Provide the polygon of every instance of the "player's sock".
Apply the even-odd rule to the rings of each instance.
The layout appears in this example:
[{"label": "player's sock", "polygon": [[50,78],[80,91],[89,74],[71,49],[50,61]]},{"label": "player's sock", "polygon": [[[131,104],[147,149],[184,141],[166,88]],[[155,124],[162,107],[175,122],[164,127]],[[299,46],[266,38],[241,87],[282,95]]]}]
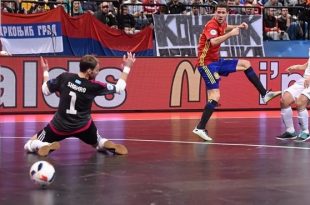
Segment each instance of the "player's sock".
[{"label": "player's sock", "polygon": [[24,149],[29,152],[34,152],[43,146],[47,145],[50,143],[40,141],[40,140],[35,139],[33,140],[28,140],[26,144],[24,145]]},{"label": "player's sock", "polygon": [[197,124],[197,129],[205,129],[206,125],[212,114],[215,108],[218,104],[218,102],[214,100],[209,100],[207,104],[204,109],[201,119],[198,125]]},{"label": "player's sock", "polygon": [[244,72],[248,79],[256,88],[262,96],[265,96],[267,92],[266,90],[259,79],[257,75],[253,69],[252,67],[251,67],[244,71]]},{"label": "player's sock", "polygon": [[289,108],[282,108],[281,111],[281,117],[286,128],[286,131],[290,133],[294,133],[295,131],[293,121],[293,112],[291,107],[287,107]]},{"label": "player's sock", "polygon": [[304,110],[298,110],[298,118],[299,124],[301,128],[301,130],[305,133],[309,133],[308,124],[308,110],[306,109],[302,109]]},{"label": "player's sock", "polygon": [[97,142],[98,144],[96,148],[98,151],[103,151],[105,149],[104,146],[105,142],[109,141],[107,140],[109,139],[103,138],[97,133]]}]

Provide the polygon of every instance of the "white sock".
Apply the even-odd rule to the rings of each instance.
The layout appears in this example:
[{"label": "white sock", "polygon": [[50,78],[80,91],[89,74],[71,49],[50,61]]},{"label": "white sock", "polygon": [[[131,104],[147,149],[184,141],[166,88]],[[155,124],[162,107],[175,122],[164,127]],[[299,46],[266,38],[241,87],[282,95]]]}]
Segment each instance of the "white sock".
[{"label": "white sock", "polygon": [[43,146],[47,145],[50,143],[39,141],[41,140],[34,139],[36,140],[28,140],[26,144],[24,145],[24,149],[29,152],[34,152],[36,151]]},{"label": "white sock", "polygon": [[99,151],[104,149],[104,144],[107,140],[108,142],[108,139],[101,137],[98,131],[97,132],[97,141],[98,145],[97,145],[96,149],[99,150]]},{"label": "white sock", "polygon": [[295,132],[293,121],[293,112],[291,107],[287,107],[289,108],[282,108],[281,111],[281,117],[286,129],[286,132],[293,133]]},{"label": "white sock", "polygon": [[309,110],[305,109],[301,111],[298,110],[298,118],[299,124],[301,128],[302,132],[309,133],[308,122],[308,111]]}]

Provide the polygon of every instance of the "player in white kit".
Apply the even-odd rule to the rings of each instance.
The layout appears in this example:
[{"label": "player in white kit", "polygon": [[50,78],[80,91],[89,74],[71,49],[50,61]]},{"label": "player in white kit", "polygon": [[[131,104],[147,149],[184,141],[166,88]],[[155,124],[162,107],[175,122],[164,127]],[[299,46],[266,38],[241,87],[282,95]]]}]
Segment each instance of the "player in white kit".
[{"label": "player in white kit", "polygon": [[[296,141],[303,142],[310,139],[308,123],[308,113],[307,106],[310,101],[310,48],[309,50],[309,57],[308,61],[304,64],[300,65],[293,65],[285,69],[289,72],[296,70],[304,70],[304,74],[302,78],[297,81],[283,92],[280,104],[281,106],[281,117],[286,129],[284,133],[276,138],[282,140],[293,139]],[[298,135],[294,127],[293,120],[293,111],[291,106],[295,103],[296,105],[298,116],[298,120],[300,128],[300,132]]]}]

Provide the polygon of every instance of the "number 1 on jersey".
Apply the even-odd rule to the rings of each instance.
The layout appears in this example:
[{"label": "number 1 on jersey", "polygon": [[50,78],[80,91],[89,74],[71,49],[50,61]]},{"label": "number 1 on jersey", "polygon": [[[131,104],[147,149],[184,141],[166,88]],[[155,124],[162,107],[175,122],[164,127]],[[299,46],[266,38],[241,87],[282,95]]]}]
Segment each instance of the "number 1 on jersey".
[{"label": "number 1 on jersey", "polygon": [[70,91],[69,95],[71,96],[70,107],[70,109],[67,109],[66,112],[68,114],[75,114],[73,115],[77,114],[77,110],[75,108],[76,99],[77,97],[75,92]]}]

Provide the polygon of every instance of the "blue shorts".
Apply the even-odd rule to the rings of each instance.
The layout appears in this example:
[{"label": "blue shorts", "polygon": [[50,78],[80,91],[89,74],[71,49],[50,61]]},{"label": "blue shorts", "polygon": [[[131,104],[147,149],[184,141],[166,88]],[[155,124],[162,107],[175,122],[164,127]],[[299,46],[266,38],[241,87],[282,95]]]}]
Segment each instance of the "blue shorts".
[{"label": "blue shorts", "polygon": [[199,66],[198,69],[205,82],[207,89],[218,89],[219,87],[220,76],[227,76],[231,73],[236,72],[237,62],[238,64],[238,59],[219,59],[219,61],[213,62],[205,66]]}]

